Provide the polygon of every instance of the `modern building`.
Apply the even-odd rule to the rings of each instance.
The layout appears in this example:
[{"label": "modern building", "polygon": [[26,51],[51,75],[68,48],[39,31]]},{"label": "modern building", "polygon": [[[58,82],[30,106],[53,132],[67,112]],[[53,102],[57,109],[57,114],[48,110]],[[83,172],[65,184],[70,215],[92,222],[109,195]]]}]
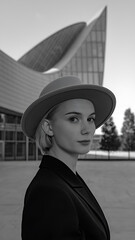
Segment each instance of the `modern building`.
[{"label": "modern building", "polygon": [[86,83],[99,85],[103,85],[103,80],[105,56],[106,34],[107,10],[106,8],[95,18],[89,23],[81,22],[73,24],[58,31],[38,44],[28,52],[25,54],[17,61],[13,59],[0,50],[0,160],[33,160],[38,159],[41,157],[35,142],[25,137],[21,130],[20,122],[23,113],[28,106],[30,104],[38,97],[43,87],[51,81],[58,77],[66,75],[74,75],[79,76],[83,83]]}]

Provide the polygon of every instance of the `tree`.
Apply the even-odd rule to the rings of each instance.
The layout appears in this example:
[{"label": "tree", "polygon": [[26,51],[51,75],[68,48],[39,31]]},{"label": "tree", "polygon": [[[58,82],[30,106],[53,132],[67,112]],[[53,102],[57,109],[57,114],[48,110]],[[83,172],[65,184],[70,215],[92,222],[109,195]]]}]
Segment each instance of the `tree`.
[{"label": "tree", "polygon": [[101,140],[100,145],[101,145],[100,149],[105,150],[109,151],[108,152],[108,153],[113,150],[113,151],[118,150],[120,146],[120,142],[117,130],[116,131],[116,127],[113,121],[113,119],[114,118],[110,117],[107,122],[103,125],[101,131],[102,129],[103,134],[101,138]]},{"label": "tree", "polygon": [[128,108],[125,112],[124,116],[124,120],[123,125],[121,130],[122,134],[121,139],[121,149],[127,151],[125,150],[130,151],[135,150],[135,117],[133,113],[132,113],[130,108]]}]

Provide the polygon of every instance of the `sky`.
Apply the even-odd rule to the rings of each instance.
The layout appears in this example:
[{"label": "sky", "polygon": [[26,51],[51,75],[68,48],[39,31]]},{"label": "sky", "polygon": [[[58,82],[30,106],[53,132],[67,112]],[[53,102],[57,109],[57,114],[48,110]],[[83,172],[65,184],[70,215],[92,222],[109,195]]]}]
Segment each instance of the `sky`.
[{"label": "sky", "polygon": [[[123,124],[125,110],[129,108],[135,115],[135,38],[135,0],[0,0],[0,49],[14,59],[17,60],[33,47],[46,38],[57,31],[71,24],[82,21],[89,22],[107,5],[107,30],[106,49],[105,64],[103,86],[108,88],[113,91],[116,96],[117,102],[113,117],[114,122],[119,133],[121,133],[122,124]],[[101,130],[100,128],[97,132],[98,134]]]}]

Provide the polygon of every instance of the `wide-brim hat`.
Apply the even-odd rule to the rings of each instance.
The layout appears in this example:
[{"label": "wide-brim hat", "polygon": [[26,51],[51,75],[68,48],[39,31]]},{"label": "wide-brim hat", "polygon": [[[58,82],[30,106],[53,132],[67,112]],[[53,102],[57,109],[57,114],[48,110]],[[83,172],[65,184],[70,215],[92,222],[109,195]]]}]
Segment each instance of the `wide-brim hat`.
[{"label": "wide-brim hat", "polygon": [[79,78],[75,76],[64,76],[53,81],[46,85],[40,94],[39,98],[32,103],[26,110],[23,115],[22,120],[22,129],[25,135],[29,137],[30,138],[34,139],[35,137],[36,130],[39,124],[42,119],[47,113],[48,111],[56,105],[64,101],[72,99],[86,99],[92,102],[94,106],[95,110],[96,116],[95,122],[96,128],[100,127],[112,114],[114,110],[116,103],[116,99],[114,94],[108,89],[104,87],[96,85],[86,84],[82,84]]}]

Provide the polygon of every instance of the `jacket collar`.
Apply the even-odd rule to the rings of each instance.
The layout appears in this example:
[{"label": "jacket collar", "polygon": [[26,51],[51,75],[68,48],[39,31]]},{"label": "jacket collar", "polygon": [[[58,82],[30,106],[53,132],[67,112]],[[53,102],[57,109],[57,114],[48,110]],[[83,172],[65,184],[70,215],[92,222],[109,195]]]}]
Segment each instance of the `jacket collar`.
[{"label": "jacket collar", "polygon": [[54,172],[58,175],[69,185],[70,185],[73,190],[84,200],[95,213],[99,218],[103,225],[106,230],[106,233],[109,240],[109,230],[107,222],[101,209],[98,203],[93,195],[77,172],[77,174],[74,174],[72,170],[65,164],[61,161],[53,157],[48,155],[44,155],[41,163],[39,167],[40,169],[45,168],[49,169]]},{"label": "jacket collar", "polygon": [[64,163],[60,160],[48,155],[44,155],[41,163],[39,167],[40,168],[47,168],[58,174],[62,179],[63,177],[63,180],[67,182],[70,186],[74,188],[75,187],[82,187],[81,184],[81,183],[77,178],[76,174],[74,174],[74,172]]}]

